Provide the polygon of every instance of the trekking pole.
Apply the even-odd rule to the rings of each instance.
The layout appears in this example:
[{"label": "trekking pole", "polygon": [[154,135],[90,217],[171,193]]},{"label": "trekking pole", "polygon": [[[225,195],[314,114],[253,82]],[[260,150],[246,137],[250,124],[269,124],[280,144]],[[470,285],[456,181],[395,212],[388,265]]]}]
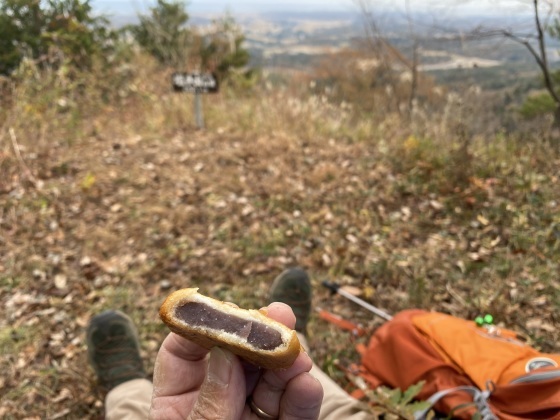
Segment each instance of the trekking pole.
[{"label": "trekking pole", "polygon": [[332,293],[337,293],[346,298],[363,307],[378,316],[388,321],[392,320],[393,317],[386,312],[381,310],[359,298],[349,293],[343,289],[342,290],[339,284],[325,280],[322,283],[322,285],[331,290]]}]

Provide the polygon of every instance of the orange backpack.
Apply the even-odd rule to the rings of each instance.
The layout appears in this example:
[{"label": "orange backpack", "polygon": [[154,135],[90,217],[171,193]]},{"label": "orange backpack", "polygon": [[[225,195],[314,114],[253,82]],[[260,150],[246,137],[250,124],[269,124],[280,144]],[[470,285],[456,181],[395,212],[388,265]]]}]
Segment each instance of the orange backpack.
[{"label": "orange backpack", "polygon": [[[443,314],[409,309],[400,313],[377,330],[370,340],[367,350],[362,355],[361,374],[373,388],[384,385],[404,390],[421,381],[426,382],[418,398],[432,402],[434,409],[445,414],[453,413],[454,418],[470,419],[477,411],[485,419],[560,419],[560,354],[544,354],[517,340],[515,332],[490,326],[479,326],[472,321],[468,321]],[[462,405],[471,407],[458,413],[453,411]],[[417,413],[416,418],[422,419],[426,412]]]}]

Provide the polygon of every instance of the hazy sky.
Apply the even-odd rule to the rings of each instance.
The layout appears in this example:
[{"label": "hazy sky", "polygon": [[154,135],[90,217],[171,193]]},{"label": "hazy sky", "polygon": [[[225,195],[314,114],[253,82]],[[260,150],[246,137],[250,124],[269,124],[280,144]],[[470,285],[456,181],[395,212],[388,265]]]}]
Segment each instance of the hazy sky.
[{"label": "hazy sky", "polygon": [[[187,8],[191,13],[202,12],[212,12],[221,13],[227,9],[234,13],[277,11],[307,12],[312,11],[356,11],[357,7],[353,0],[286,0],[280,1],[272,0],[190,0]],[[475,14],[502,14],[513,15],[530,11],[531,0],[408,0],[408,4],[412,12],[422,12],[443,13],[448,15]],[[132,13],[144,10],[156,2],[151,0],[91,0],[96,9],[106,13]],[[370,0],[378,8],[387,8],[393,10],[405,10],[406,0]]]}]

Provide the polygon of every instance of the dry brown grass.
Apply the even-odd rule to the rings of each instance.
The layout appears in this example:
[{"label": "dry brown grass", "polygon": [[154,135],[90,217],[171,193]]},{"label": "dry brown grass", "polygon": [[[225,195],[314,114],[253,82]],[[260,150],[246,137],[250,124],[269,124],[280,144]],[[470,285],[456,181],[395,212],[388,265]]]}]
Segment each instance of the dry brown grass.
[{"label": "dry brown grass", "polygon": [[[317,97],[296,96],[288,90],[264,90],[240,97],[229,91],[205,98],[207,131],[195,131],[191,97],[169,93],[166,80],[150,62],[138,64],[120,94],[103,104],[95,80],[81,93],[59,81],[34,90],[31,83],[19,88],[11,108],[2,110],[0,137],[0,348],[0,418],[100,418],[103,400],[86,360],[84,333],[89,318],[105,308],[118,308],[130,314],[139,326],[148,371],[166,330],[157,317],[157,308],[170,289],[196,285],[211,295],[249,307],[265,305],[269,282],[287,266],[302,265],[314,276],[315,304],[372,328],[380,323],[369,314],[319,288],[320,281],[327,278],[362,288],[373,303],[392,312],[413,306],[443,311],[469,318],[489,311],[500,322],[530,335],[539,348],[558,352],[559,265],[560,238],[558,157],[541,145],[521,145],[505,138],[473,139],[469,149],[463,148],[453,122],[418,117],[414,133],[395,115],[387,115],[379,125]],[[347,334],[317,319],[312,320],[309,339],[318,362],[343,385],[347,385],[335,364],[357,359]]]}]

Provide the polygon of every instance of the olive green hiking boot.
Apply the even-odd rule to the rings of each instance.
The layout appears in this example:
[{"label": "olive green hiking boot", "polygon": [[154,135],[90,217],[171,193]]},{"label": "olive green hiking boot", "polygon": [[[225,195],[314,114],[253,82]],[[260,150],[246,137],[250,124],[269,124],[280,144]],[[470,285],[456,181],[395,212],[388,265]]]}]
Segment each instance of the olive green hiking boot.
[{"label": "olive green hiking boot", "polygon": [[92,318],[87,331],[87,344],[89,361],[97,375],[100,386],[106,391],[110,390],[124,382],[135,379],[146,378],[140,353],[140,349],[137,331],[131,319],[121,311],[106,311]]},{"label": "olive green hiking boot", "polygon": [[307,325],[311,312],[312,288],[310,279],[307,273],[302,268],[292,268],[284,271],[274,280],[270,292],[270,302],[283,302],[291,307],[296,317],[296,324],[295,329],[299,332],[305,334]]}]

